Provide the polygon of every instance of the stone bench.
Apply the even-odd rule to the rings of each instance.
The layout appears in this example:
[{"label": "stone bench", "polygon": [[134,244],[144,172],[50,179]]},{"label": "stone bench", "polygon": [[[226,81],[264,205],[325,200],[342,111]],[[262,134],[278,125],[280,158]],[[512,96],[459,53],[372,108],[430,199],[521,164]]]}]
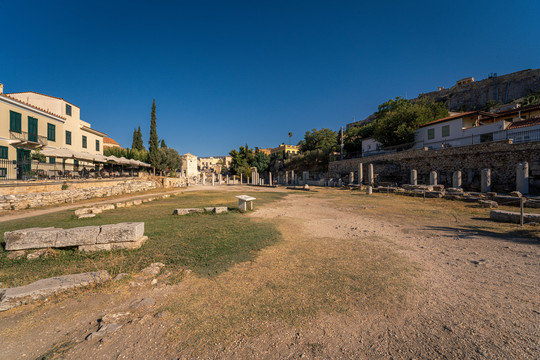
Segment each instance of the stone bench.
[{"label": "stone bench", "polygon": [[67,229],[56,228],[52,227],[48,228],[31,228],[13,231],[4,233],[4,239],[6,243],[5,249],[9,251],[34,249],[76,247],[81,251],[93,251],[119,249],[134,249],[138,248],[148,239],[144,234],[144,222],[111,224],[99,226],[90,226]]},{"label": "stone bench", "polygon": [[249,195],[239,195],[241,196],[236,196],[237,199],[239,199],[238,204],[238,206],[241,212],[242,211],[253,210],[253,201],[257,199],[256,198],[248,196]]},{"label": "stone bench", "polygon": [[[490,219],[495,221],[513,223],[520,224],[520,213],[501,210],[492,210],[490,213]],[[524,213],[524,223],[529,223],[533,222],[540,223],[540,214],[532,214]]]}]

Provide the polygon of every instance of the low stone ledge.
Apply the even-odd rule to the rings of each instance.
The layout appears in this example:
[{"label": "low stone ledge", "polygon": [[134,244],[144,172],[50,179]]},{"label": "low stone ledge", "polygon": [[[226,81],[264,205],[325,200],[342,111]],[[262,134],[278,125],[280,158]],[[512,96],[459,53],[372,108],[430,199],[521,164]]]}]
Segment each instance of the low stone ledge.
[{"label": "low stone ledge", "polygon": [[36,300],[43,299],[58,293],[73,289],[102,283],[111,279],[110,275],[106,270],[101,271],[68,275],[39,280],[31,284],[19,287],[0,289],[0,311],[5,311],[31,302]]},{"label": "low stone ledge", "polygon": [[148,239],[148,236],[143,236],[134,241],[118,242],[112,243],[98,244],[82,245],[78,247],[79,252],[80,251],[86,252],[103,251],[118,250],[123,249],[132,250],[140,248]]},{"label": "low stone ledge", "polygon": [[137,240],[144,235],[144,222],[132,222],[130,223],[124,223],[104,225],[101,226],[101,230],[95,241],[96,244],[102,244],[124,242],[133,242]]},{"label": "low stone ledge", "polygon": [[478,202],[478,206],[482,208],[498,208],[498,203],[492,200],[479,200]]},{"label": "low stone ledge", "polygon": [[[490,213],[490,219],[495,221],[512,223],[516,223],[516,224],[520,223],[520,213],[501,210],[492,210]],[[540,214],[524,214],[524,223],[535,222],[540,222]]]},{"label": "low stone ledge", "polygon": [[200,208],[185,208],[181,209],[176,209],[173,211],[173,215],[186,215],[192,213],[200,213],[204,212],[204,209]]},{"label": "low stone ledge", "polygon": [[540,199],[527,199],[526,204],[525,202],[525,207],[532,208],[540,208]]},{"label": "low stone ledge", "polygon": [[[520,206],[520,203],[522,198],[520,197],[514,196],[498,195],[493,197],[493,201],[496,201],[499,205],[506,206]],[[524,197],[523,200],[525,202],[527,201]]]},{"label": "low stone ledge", "polygon": [[50,228],[32,228],[13,231],[4,233],[5,247],[7,251],[50,248],[58,248],[99,244],[134,242],[139,241],[144,235],[144,222],[133,222],[131,223],[124,223],[95,226],[80,227],[68,229]]},{"label": "low stone ledge", "polygon": [[10,251],[53,247],[57,240],[57,235],[63,229],[59,229],[52,227],[47,228],[31,228],[13,231],[4,233],[5,249]]}]

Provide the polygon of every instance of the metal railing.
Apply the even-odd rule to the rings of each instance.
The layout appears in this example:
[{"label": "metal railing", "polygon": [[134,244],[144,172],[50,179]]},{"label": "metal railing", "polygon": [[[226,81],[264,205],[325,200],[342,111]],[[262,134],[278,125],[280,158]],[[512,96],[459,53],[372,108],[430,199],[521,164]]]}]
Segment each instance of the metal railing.
[{"label": "metal railing", "polygon": [[18,140],[21,142],[27,142],[34,143],[42,147],[47,145],[48,141],[47,137],[39,135],[30,134],[27,132],[20,132],[10,131],[10,139],[14,140]]},{"label": "metal railing", "polygon": [[475,145],[494,142],[512,140],[512,143],[523,143],[540,141],[540,129],[528,130],[520,130],[519,129],[504,130],[482,134],[466,136],[450,139],[446,141],[422,142],[421,145],[416,148],[423,148],[427,147],[428,149],[433,150],[444,148]]}]

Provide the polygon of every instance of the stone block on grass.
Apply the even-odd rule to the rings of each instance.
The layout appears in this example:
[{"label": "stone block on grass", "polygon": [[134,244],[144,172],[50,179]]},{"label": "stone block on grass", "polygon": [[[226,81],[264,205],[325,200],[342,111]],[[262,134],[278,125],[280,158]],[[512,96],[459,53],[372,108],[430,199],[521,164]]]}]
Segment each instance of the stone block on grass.
[{"label": "stone block on grass", "polygon": [[85,227],[80,227],[69,229],[60,229],[57,236],[56,241],[53,246],[57,248],[84,245],[91,244],[95,244],[98,236],[100,232],[100,226],[87,226]]},{"label": "stone block on grass", "polygon": [[97,215],[92,213],[90,214],[83,214],[78,216],[78,219],[91,218],[95,217]]},{"label": "stone block on grass", "polygon": [[102,283],[111,279],[110,275],[106,270],[93,272],[60,276],[46,279],[42,279],[28,285],[18,287],[2,289],[0,291],[0,311],[5,311],[18,306],[29,303],[36,300],[43,299],[58,293],[73,289],[92,285]]},{"label": "stone block on grass", "polygon": [[200,208],[185,208],[181,209],[176,209],[173,211],[173,215],[186,215],[192,213],[200,213],[204,212],[204,209]]},{"label": "stone block on grass", "polygon": [[144,222],[131,222],[129,223],[125,223],[102,225],[101,227],[101,231],[97,237],[96,244],[101,244],[121,242],[133,242],[137,240],[144,235]]},{"label": "stone block on grass", "polygon": [[134,241],[119,242],[98,244],[82,245],[78,247],[79,251],[87,252],[102,251],[106,251],[124,249],[130,250],[139,248],[148,240],[148,236],[143,236]]},{"label": "stone block on grass", "polygon": [[93,213],[92,212],[92,208],[81,208],[83,209],[78,209],[74,212],[76,216],[87,214]]},{"label": "stone block on grass", "polygon": [[53,247],[57,239],[57,235],[62,229],[50,227],[51,228],[31,228],[13,231],[4,233],[5,247],[6,250],[15,250],[36,249]]}]

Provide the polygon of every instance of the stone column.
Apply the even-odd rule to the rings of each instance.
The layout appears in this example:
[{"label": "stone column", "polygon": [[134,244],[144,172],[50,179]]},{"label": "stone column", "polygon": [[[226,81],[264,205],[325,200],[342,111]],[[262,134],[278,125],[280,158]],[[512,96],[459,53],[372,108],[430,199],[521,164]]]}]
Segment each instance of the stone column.
[{"label": "stone column", "polygon": [[528,194],[529,192],[529,165],[526,161],[521,163],[516,164],[516,190],[523,194]]},{"label": "stone column", "polygon": [[206,185],[206,175],[207,174],[203,173],[202,178],[202,185]]},{"label": "stone column", "polygon": [[370,163],[368,165],[368,185],[372,186],[374,182],[374,176],[373,165],[374,164]]},{"label": "stone column", "polygon": [[462,186],[462,172],[460,171],[454,171],[453,174],[452,183],[452,187],[455,188],[461,188]]},{"label": "stone column", "polygon": [[216,174],[212,173],[212,186],[215,186],[215,175]]},{"label": "stone column", "polygon": [[410,172],[410,184],[413,185],[417,185],[417,170],[412,169]]},{"label": "stone column", "polygon": [[289,185],[289,176],[288,171],[285,171],[285,185]]},{"label": "stone column", "polygon": [[269,172],[269,185],[272,186],[273,185],[272,178],[272,174],[273,173]]},{"label": "stone column", "polygon": [[491,169],[481,169],[481,192],[486,193],[491,191]]},{"label": "stone column", "polygon": [[349,177],[349,183],[351,186],[354,182],[354,172],[350,172]]},{"label": "stone column", "polygon": [[230,183],[229,175],[227,175],[226,178],[226,184],[229,185]]},{"label": "stone column", "polygon": [[363,181],[363,164],[361,163],[359,163],[358,168],[358,185],[362,185]]},{"label": "stone column", "polygon": [[367,186],[366,189],[366,193],[367,195],[371,195],[372,193],[372,186]]},{"label": "stone column", "polygon": [[243,183],[243,175],[241,172],[240,177],[240,185],[244,184]]},{"label": "stone column", "polygon": [[429,185],[437,185],[437,172],[435,171],[431,171],[430,174],[430,181]]},{"label": "stone column", "polygon": [[291,179],[291,184],[293,185],[297,185],[295,181],[296,177],[295,179],[295,171],[293,170],[291,170],[290,181]]},{"label": "stone column", "polygon": [[221,186],[222,183],[222,176],[221,172],[218,176],[218,181]]}]

